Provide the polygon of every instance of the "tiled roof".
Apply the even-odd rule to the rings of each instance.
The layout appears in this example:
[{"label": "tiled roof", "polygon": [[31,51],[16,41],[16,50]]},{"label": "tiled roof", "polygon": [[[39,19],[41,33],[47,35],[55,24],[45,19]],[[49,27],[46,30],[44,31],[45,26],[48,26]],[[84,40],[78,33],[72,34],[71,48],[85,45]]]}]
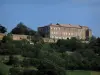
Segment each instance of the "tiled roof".
[{"label": "tiled roof", "polygon": [[56,23],[58,24],[52,24],[51,22],[51,24],[43,26],[40,28],[48,26],[52,26],[59,27],[57,26],[61,27],[65,27],[78,28],[83,28],[81,27],[85,28],[89,28],[86,26],[77,25],[69,24],[60,24]]},{"label": "tiled roof", "polygon": [[56,26],[67,27],[79,28],[83,27],[88,28],[87,26],[82,26],[78,25],[66,24],[50,24],[50,26]]}]

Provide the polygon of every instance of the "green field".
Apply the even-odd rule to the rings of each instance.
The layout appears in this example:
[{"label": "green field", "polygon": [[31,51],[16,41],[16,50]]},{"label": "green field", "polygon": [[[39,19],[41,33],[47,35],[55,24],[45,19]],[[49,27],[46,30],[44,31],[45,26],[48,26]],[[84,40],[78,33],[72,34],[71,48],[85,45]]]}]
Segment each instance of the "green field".
[{"label": "green field", "polygon": [[100,72],[92,71],[81,71],[77,70],[75,71],[67,71],[67,75],[100,75]]}]

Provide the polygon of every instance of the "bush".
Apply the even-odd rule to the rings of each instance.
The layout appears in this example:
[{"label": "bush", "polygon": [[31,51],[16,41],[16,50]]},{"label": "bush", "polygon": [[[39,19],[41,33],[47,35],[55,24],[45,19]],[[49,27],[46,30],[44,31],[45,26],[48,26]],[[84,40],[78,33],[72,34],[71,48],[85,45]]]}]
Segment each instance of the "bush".
[{"label": "bush", "polygon": [[9,71],[9,67],[6,65],[0,62],[0,75],[8,75]]}]

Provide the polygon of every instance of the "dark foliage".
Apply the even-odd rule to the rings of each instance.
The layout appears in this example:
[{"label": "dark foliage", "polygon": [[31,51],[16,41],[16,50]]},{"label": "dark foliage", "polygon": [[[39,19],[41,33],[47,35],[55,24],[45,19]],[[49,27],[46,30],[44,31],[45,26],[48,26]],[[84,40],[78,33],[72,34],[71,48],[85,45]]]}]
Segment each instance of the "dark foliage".
[{"label": "dark foliage", "polygon": [[7,32],[7,29],[3,26],[0,24],[0,33],[4,33]]},{"label": "dark foliage", "polygon": [[35,31],[29,28],[22,23],[21,22],[13,29],[12,29],[11,33],[14,34],[19,34],[30,35],[34,35],[35,33]]},{"label": "dark foliage", "polygon": [[[9,36],[7,35],[0,43],[0,55],[6,55],[10,56],[9,59],[8,63],[5,64],[9,65],[13,65],[14,67],[13,66],[10,70],[11,75],[44,75],[65,75],[65,70],[98,70],[100,71],[100,38],[92,38],[89,43],[82,43],[81,40],[79,40],[75,38],[70,39],[66,40],[58,40],[58,42],[56,43],[46,43],[40,42],[40,38],[41,39],[39,36],[35,36],[39,39],[38,40],[36,39],[33,40],[37,42],[33,45],[29,44],[30,43],[26,40],[19,41],[15,41],[11,40]],[[14,55],[19,55],[22,57],[18,58]]]}]

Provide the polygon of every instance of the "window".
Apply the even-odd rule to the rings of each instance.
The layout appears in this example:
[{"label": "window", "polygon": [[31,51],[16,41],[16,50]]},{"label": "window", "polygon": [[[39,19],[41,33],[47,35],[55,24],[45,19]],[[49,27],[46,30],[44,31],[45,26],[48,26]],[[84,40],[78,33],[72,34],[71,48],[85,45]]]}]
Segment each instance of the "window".
[{"label": "window", "polygon": [[71,37],[68,38],[71,39]]},{"label": "window", "polygon": [[56,32],[55,33],[56,35]]},{"label": "window", "polygon": [[73,33],[70,34],[73,35]]},{"label": "window", "polygon": [[67,37],[64,38],[67,39]]},{"label": "window", "polygon": [[70,36],[70,33],[69,34]]},{"label": "window", "polygon": [[57,31],[56,34],[58,34]]},{"label": "window", "polygon": [[61,37],[58,38],[61,39]]},{"label": "window", "polygon": [[60,31],[60,28],[59,29]]},{"label": "window", "polygon": [[58,39],[58,37],[54,37],[57,39]]},{"label": "window", "polygon": [[64,31],[63,34],[65,35]]},{"label": "window", "polygon": [[54,36],[51,37],[54,38]]},{"label": "window", "polygon": [[55,33],[56,35],[56,32]]},{"label": "window", "polygon": [[64,34],[65,35],[67,35],[66,31]]},{"label": "window", "polygon": [[66,33],[63,34],[66,35]]},{"label": "window", "polygon": [[64,36],[63,39],[65,39]]},{"label": "window", "polygon": [[54,32],[54,34],[57,34],[57,32]]}]

